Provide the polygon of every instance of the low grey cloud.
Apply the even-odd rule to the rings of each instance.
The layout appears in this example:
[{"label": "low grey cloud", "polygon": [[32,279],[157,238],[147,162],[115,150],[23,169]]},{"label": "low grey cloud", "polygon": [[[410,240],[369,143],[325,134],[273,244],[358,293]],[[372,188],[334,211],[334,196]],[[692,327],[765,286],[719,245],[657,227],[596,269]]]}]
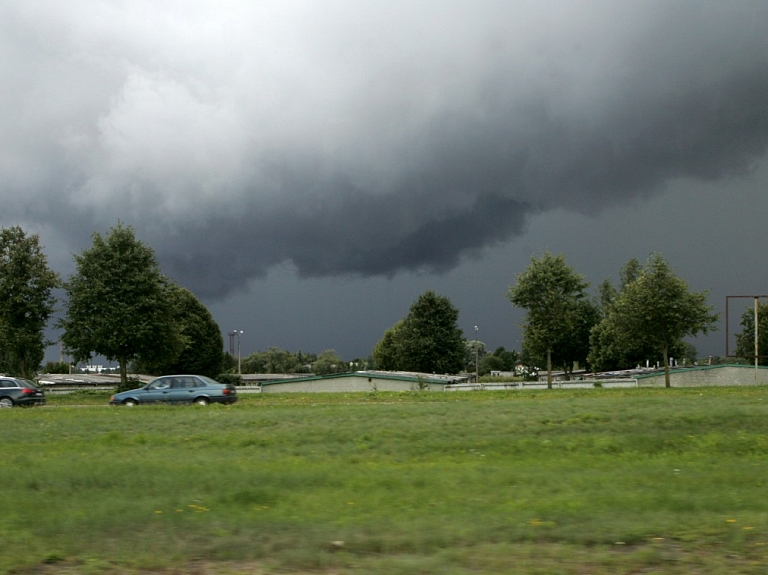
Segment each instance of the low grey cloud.
[{"label": "low grey cloud", "polygon": [[224,298],[281,264],[291,262],[301,276],[389,276],[408,271],[441,272],[523,232],[532,215],[560,208],[589,214],[662,192],[666,184],[679,179],[712,180],[747,173],[768,147],[768,6],[764,2],[654,1],[640,3],[568,1],[554,2],[250,2],[118,3],[81,0],[67,3],[33,1],[0,7],[0,74],[6,87],[0,97],[0,192],[2,225],[22,224],[44,231],[72,252],[83,248],[92,230],[108,230],[118,219],[131,224],[156,251],[167,273],[205,298]]}]

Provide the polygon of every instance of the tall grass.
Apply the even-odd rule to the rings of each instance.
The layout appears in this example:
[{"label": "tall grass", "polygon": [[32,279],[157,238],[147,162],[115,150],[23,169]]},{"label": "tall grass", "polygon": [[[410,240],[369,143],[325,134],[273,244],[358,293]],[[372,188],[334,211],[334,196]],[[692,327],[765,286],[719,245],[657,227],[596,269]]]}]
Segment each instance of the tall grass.
[{"label": "tall grass", "polygon": [[249,562],[285,570],[331,569],[336,572],[401,573],[627,573],[664,567],[657,572],[765,572],[768,549],[768,502],[764,496],[768,472],[768,388],[725,388],[701,390],[632,390],[243,396],[236,406],[111,408],[68,406],[52,397],[48,408],[0,411],[0,486],[0,572],[7,573],[52,563],[91,572],[175,568],[197,559],[221,566]]}]

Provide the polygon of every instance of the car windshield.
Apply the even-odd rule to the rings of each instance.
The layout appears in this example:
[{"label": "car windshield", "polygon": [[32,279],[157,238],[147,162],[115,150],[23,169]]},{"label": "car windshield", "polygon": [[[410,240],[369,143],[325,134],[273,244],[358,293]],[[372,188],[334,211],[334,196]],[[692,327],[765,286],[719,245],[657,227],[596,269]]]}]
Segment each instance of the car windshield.
[{"label": "car windshield", "polygon": [[30,380],[24,379],[20,380],[19,380],[22,384],[23,387],[34,389],[39,389],[39,387],[36,382]]},{"label": "car windshield", "polygon": [[213,379],[206,376],[197,376],[204,381],[206,385],[220,385],[220,383]]}]

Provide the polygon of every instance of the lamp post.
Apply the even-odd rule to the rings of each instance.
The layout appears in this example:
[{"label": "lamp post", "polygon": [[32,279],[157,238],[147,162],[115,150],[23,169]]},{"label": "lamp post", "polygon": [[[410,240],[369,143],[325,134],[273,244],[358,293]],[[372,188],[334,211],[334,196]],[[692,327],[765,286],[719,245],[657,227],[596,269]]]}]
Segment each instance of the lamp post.
[{"label": "lamp post", "polygon": [[755,366],[755,384],[757,385],[759,382],[759,334],[758,323],[759,299],[756,295],[754,298],[754,352],[755,358],[754,362]]},{"label": "lamp post", "polygon": [[238,375],[241,375],[241,336],[244,332],[241,330],[233,330],[237,337],[237,343],[238,365]]},{"label": "lamp post", "polygon": [[479,330],[478,326],[474,326],[476,334],[475,347],[475,367],[476,383],[480,384],[479,383]]}]

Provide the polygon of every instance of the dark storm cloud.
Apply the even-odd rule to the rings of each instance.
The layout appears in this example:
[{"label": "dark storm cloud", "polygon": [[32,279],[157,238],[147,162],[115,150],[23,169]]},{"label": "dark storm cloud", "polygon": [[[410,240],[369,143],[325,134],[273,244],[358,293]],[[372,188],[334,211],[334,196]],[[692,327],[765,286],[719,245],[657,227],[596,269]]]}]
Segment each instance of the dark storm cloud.
[{"label": "dark storm cloud", "polygon": [[0,194],[3,203],[2,224],[27,223],[44,229],[77,252],[92,229],[105,230],[121,218],[154,247],[167,273],[201,295],[222,298],[276,265],[291,261],[303,277],[349,274],[390,276],[405,271],[444,271],[489,247],[522,233],[531,214],[559,208],[590,213],[657,192],[674,179],[718,179],[747,172],[768,147],[768,5],[762,2],[638,2],[569,2],[311,3],[192,3],[161,8],[140,1],[130,8],[95,2],[73,2],[74,8],[34,2],[2,10],[0,71],[5,82]]}]

